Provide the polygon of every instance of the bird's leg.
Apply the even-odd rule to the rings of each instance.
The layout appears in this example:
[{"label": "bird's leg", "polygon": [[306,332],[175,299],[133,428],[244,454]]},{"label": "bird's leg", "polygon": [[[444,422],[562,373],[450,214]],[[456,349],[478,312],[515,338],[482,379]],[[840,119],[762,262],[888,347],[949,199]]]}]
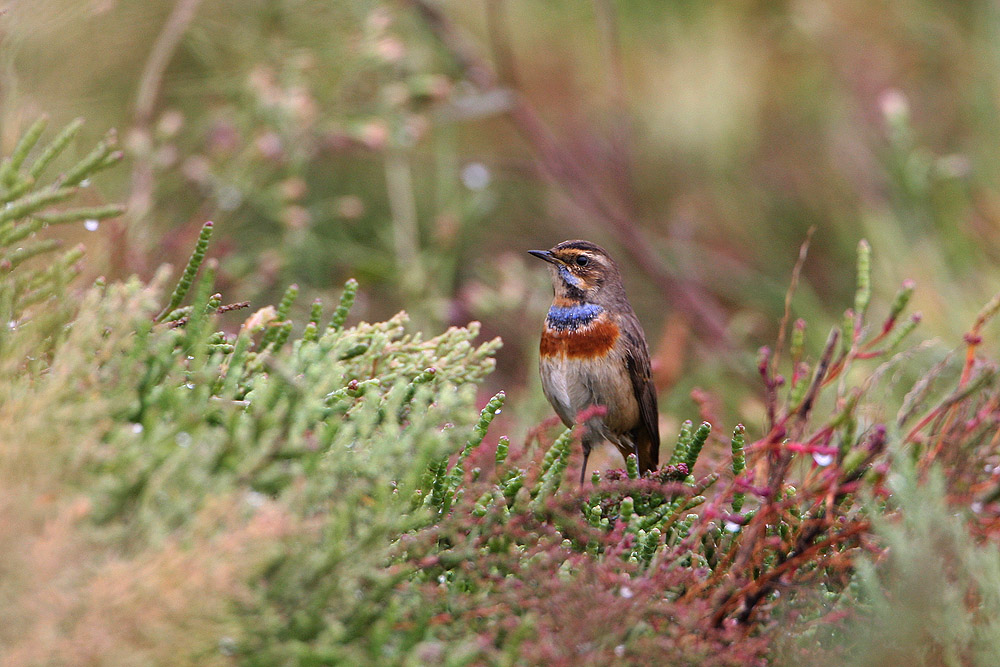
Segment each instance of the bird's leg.
[{"label": "bird's leg", "polygon": [[588,438],[585,436],[582,441],[583,449],[583,460],[580,475],[580,485],[583,486],[585,482],[586,476],[587,463],[591,452],[592,446]]},{"label": "bird's leg", "polygon": [[582,437],[583,455],[583,461],[580,474],[580,482],[581,486],[586,482],[587,463],[594,444],[601,440],[601,435],[592,427],[588,427]]}]

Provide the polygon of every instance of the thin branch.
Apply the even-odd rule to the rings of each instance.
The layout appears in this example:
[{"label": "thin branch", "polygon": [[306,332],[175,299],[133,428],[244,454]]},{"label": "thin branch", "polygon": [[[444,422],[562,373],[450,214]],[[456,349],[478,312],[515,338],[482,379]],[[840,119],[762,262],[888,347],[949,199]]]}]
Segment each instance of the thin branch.
[{"label": "thin branch", "polygon": [[612,159],[617,185],[623,202],[634,215],[636,199],[633,183],[631,163],[632,161],[631,148],[632,129],[628,109],[625,81],[624,63],[616,11],[612,0],[593,0],[601,41],[608,95],[614,115],[611,121]]},{"label": "thin branch", "polygon": [[797,413],[798,418],[800,423],[804,423],[814,403],[831,362],[834,351],[836,348],[840,333],[839,328],[833,327],[830,332],[820,362],[816,367],[814,376],[811,384]]},{"label": "thin branch", "polygon": [[148,125],[152,117],[156,100],[165,71],[184,33],[193,19],[202,0],[178,0],[153,46],[142,74],[136,100],[135,117],[137,124]]},{"label": "thin branch", "polygon": [[[590,166],[586,162],[578,160],[560,145],[537,111],[515,90],[509,112],[512,123],[536,153],[542,173],[552,184],[565,190],[576,204],[602,222],[605,229],[610,231],[619,245],[630,254],[634,262],[678,308],[692,315],[704,333],[701,338],[705,343],[731,346],[724,312],[704,290],[675,278],[639,228],[634,217],[602,196],[601,189],[592,179]],[[468,80],[484,92],[500,89],[497,77],[493,70],[453,23],[443,13],[427,0],[408,0],[463,70]]]},{"label": "thin branch", "polygon": [[783,316],[780,323],[777,340],[771,362],[771,375],[778,373],[778,364],[783,348],[791,313],[791,304],[798,285],[803,267],[807,258],[812,237],[816,230],[816,226],[812,225],[807,232],[806,238],[800,246],[799,254],[793,269],[790,283],[785,295]]},{"label": "thin branch", "polygon": [[[142,72],[135,102],[133,131],[147,146],[151,141],[150,127],[165,72],[180,41],[194,17],[202,0],[178,0],[155,42]],[[132,175],[132,187],[128,205],[129,211],[130,229],[126,230],[126,236],[132,236],[143,227],[143,223],[152,207],[154,183],[152,157],[141,150],[135,159]],[[125,248],[132,245],[127,237],[123,240]]]},{"label": "thin branch", "polygon": [[426,276],[420,258],[418,211],[413,189],[411,168],[405,154],[396,147],[387,152],[385,162],[385,177],[390,211],[393,227],[393,238],[396,262],[401,276],[407,276],[401,283],[404,290],[408,295],[416,296],[423,294]]},{"label": "thin branch", "polygon": [[745,623],[759,601],[775,588],[777,579],[802,564],[813,560],[823,550],[844,542],[867,531],[871,527],[867,521],[860,521],[846,528],[840,532],[810,546],[766,572],[739,591],[714,613],[713,626],[719,627],[730,609],[742,598],[743,607],[737,618],[741,623]]},{"label": "thin branch", "polygon": [[508,34],[504,28],[506,24],[505,0],[486,0],[486,24],[495,60],[497,64],[498,76],[501,83],[507,87],[516,90],[520,88],[520,78],[517,71],[516,62]]}]

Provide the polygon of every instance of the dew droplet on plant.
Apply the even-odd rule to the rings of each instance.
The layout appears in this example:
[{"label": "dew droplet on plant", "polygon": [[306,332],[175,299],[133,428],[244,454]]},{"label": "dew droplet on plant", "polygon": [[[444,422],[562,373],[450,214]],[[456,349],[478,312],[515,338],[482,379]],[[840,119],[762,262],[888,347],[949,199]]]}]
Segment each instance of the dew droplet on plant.
[{"label": "dew droplet on plant", "polygon": [[461,171],[461,179],[463,183],[469,190],[478,191],[483,189],[489,185],[491,178],[489,170],[484,164],[477,162],[473,162],[466,165]]},{"label": "dew droplet on plant", "polygon": [[829,465],[833,462],[834,458],[833,454],[822,453],[818,452],[813,452],[813,458],[816,464],[821,467],[824,467]]},{"label": "dew droplet on plant", "polygon": [[245,494],[245,501],[250,507],[259,508],[266,502],[266,496],[262,493],[255,491],[250,491]]}]

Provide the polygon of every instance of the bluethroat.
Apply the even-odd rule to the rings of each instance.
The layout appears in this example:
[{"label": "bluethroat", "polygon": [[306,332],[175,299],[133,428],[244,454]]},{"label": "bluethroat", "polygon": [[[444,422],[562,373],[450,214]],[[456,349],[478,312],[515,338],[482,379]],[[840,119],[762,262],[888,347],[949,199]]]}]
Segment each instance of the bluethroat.
[{"label": "bluethroat", "polygon": [[649,350],[642,328],[626,296],[618,266],[603,248],[586,241],[569,239],[546,251],[534,250],[528,252],[549,263],[555,298],[546,318],[540,344],[540,372],[544,394],[564,424],[571,428],[582,411],[597,406],[605,408],[585,421],[582,441],[584,457],[580,478],[584,483],[588,458],[594,446],[605,440],[616,446],[623,456],[636,453],[640,472],[655,469],[658,463],[659,449],[657,398],[651,375]]}]

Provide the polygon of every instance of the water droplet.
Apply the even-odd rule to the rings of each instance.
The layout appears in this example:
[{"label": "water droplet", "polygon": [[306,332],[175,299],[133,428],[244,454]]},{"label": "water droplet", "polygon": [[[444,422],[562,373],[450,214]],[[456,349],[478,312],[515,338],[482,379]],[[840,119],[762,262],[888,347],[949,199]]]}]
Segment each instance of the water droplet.
[{"label": "water droplet", "polygon": [[817,452],[813,452],[813,458],[816,464],[821,467],[824,467],[829,465],[833,462],[834,458],[833,454],[829,454]]},{"label": "water droplet", "polygon": [[178,446],[185,448],[189,447],[192,442],[193,438],[189,433],[182,431],[175,436],[175,440]]},{"label": "water droplet", "polygon": [[726,521],[724,524],[725,530],[732,533],[736,533],[740,531],[741,525],[738,523],[731,521]]},{"label": "water droplet", "polygon": [[617,657],[623,657],[625,654],[625,644],[620,644],[615,647],[614,652]]},{"label": "water droplet", "polygon": [[17,324],[18,324],[16,320],[10,320],[7,325],[9,329],[13,330],[17,328]]},{"label": "water droplet", "polygon": [[992,472],[994,468],[995,467],[991,464],[986,464],[984,467],[984,471],[988,473]]},{"label": "water droplet", "polygon": [[890,120],[905,120],[909,113],[909,104],[907,98],[901,91],[894,89],[890,89],[883,92],[880,96],[878,101],[884,116]]},{"label": "water droplet", "polygon": [[195,385],[192,383],[185,383],[184,387],[190,390],[195,388]]},{"label": "water droplet", "polygon": [[501,409],[497,409],[495,413],[497,415],[501,414],[502,410]]},{"label": "water droplet", "polygon": [[626,599],[631,599],[634,595],[633,591],[627,586],[623,586],[620,590],[620,596]]},{"label": "water droplet", "polygon": [[245,502],[252,507],[257,508],[261,507],[266,502],[266,496],[260,492],[254,491],[250,491],[245,494]]},{"label": "water droplet", "polygon": [[139,423],[136,423],[132,425],[132,431],[134,434],[138,434],[142,433],[144,429],[143,425]]},{"label": "water droplet", "polygon": [[90,187],[91,183],[91,182],[89,178],[88,179],[84,179],[79,183],[79,187],[84,188]]},{"label": "water droplet", "polygon": [[472,162],[463,167],[461,174],[461,179],[464,185],[469,189],[475,191],[482,190],[488,186],[491,179],[491,175],[489,169],[481,163],[477,162]]},{"label": "water droplet", "polygon": [[226,656],[235,656],[238,650],[238,645],[235,639],[231,637],[226,636],[219,639],[219,643],[218,644],[220,653]]},{"label": "water droplet", "polygon": [[972,503],[970,507],[973,512],[978,514],[978,513],[982,512],[983,508],[983,504],[977,501]]},{"label": "water droplet", "polygon": [[99,227],[99,221],[95,219],[88,219],[84,221],[84,226],[87,231],[97,231]]}]

